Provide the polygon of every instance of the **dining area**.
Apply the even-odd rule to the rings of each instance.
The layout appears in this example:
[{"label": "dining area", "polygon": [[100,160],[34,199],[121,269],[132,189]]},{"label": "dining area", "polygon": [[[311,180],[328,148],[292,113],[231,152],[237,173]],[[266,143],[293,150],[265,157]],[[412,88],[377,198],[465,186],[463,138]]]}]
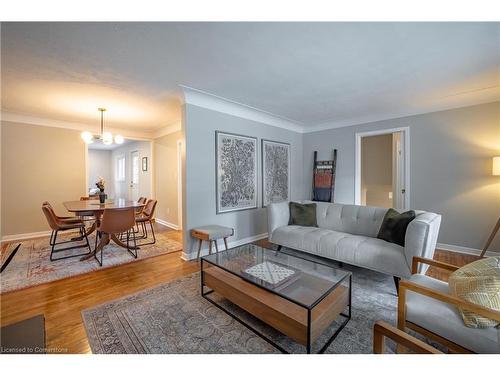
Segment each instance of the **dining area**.
[{"label": "dining area", "polygon": [[61,216],[57,215],[51,204],[47,201],[42,203],[42,211],[51,230],[49,241],[50,249],[50,261],[57,261],[72,258],[79,258],[80,262],[96,261],[101,268],[105,261],[105,251],[110,243],[114,244],[113,251],[117,251],[117,248],[126,250],[133,258],[138,259],[140,248],[157,243],[153,224],[157,200],[141,197],[136,201],[119,198],[118,199],[100,200],[99,195],[82,196],[79,200],[61,202],[71,216]]}]

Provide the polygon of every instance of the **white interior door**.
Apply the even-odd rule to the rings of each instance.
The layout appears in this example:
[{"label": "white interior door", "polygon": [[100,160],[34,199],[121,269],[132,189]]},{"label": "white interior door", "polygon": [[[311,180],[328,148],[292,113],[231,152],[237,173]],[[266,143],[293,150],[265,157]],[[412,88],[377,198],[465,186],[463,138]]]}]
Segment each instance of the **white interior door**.
[{"label": "white interior door", "polygon": [[138,151],[132,151],[130,161],[131,159],[130,168],[131,166],[130,176],[130,180],[129,199],[136,201],[139,197],[140,170],[139,155]]}]

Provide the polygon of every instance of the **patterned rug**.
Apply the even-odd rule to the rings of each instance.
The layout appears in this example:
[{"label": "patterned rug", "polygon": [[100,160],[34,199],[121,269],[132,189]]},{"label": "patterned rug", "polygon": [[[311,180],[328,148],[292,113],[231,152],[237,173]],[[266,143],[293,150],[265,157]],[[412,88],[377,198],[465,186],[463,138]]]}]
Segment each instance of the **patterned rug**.
[{"label": "patterned rug", "polygon": [[[117,300],[83,311],[82,316],[91,348],[94,353],[279,353],[274,347],[200,296],[199,272],[190,276]],[[396,296],[392,277],[357,267],[344,266],[353,272],[353,297],[352,318],[329,347],[326,353],[372,353],[372,328],[375,321],[381,319],[394,324],[396,317]],[[304,348],[227,301],[221,300],[233,313],[260,329],[289,351],[295,353],[305,353]],[[315,344],[313,351],[317,351],[338,326],[334,324]]]},{"label": "patterned rug", "polygon": [[[112,242],[106,246],[103,256],[103,264],[101,268],[94,258],[82,261],[78,257],[55,261],[50,261],[50,253],[49,238],[47,237],[24,241],[12,261],[2,273],[0,279],[0,289],[1,293],[17,290],[36,285],[74,276],[139,260],[169,253],[182,250],[182,243],[169,238],[166,232],[156,233],[156,244],[143,246],[138,251],[138,258],[136,259],[125,249],[118,246]],[[70,251],[84,253],[87,249],[83,248],[55,254],[55,256],[70,255]],[[95,240],[95,234],[88,237],[92,248]],[[70,238],[74,235],[61,236],[61,240]],[[4,255],[9,254],[12,249],[5,249]],[[15,247],[18,243],[11,243],[10,247]],[[67,246],[72,244],[65,244],[61,246]]]}]

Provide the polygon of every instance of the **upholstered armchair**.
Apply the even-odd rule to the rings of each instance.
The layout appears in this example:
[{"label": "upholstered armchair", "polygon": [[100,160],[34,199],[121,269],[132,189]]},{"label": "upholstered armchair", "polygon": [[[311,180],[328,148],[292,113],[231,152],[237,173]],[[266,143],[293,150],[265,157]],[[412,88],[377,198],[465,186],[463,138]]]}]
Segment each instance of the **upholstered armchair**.
[{"label": "upholstered armchair", "polygon": [[450,294],[448,283],[433,278],[423,274],[418,274],[419,264],[423,264],[454,272],[459,267],[433,260],[414,256],[412,263],[412,275],[408,280],[400,281],[398,305],[398,329],[404,330],[408,328],[425,336],[447,347],[451,353],[500,353],[500,327],[480,328],[471,328],[465,325],[458,307],[496,321],[500,321],[500,311],[493,310],[456,297]]}]

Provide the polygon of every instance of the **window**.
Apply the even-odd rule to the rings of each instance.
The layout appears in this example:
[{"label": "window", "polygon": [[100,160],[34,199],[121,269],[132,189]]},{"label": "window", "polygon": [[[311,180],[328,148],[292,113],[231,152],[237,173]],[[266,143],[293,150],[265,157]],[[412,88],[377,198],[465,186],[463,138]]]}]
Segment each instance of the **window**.
[{"label": "window", "polygon": [[116,180],[119,181],[125,181],[125,156],[119,156],[116,160]]}]

